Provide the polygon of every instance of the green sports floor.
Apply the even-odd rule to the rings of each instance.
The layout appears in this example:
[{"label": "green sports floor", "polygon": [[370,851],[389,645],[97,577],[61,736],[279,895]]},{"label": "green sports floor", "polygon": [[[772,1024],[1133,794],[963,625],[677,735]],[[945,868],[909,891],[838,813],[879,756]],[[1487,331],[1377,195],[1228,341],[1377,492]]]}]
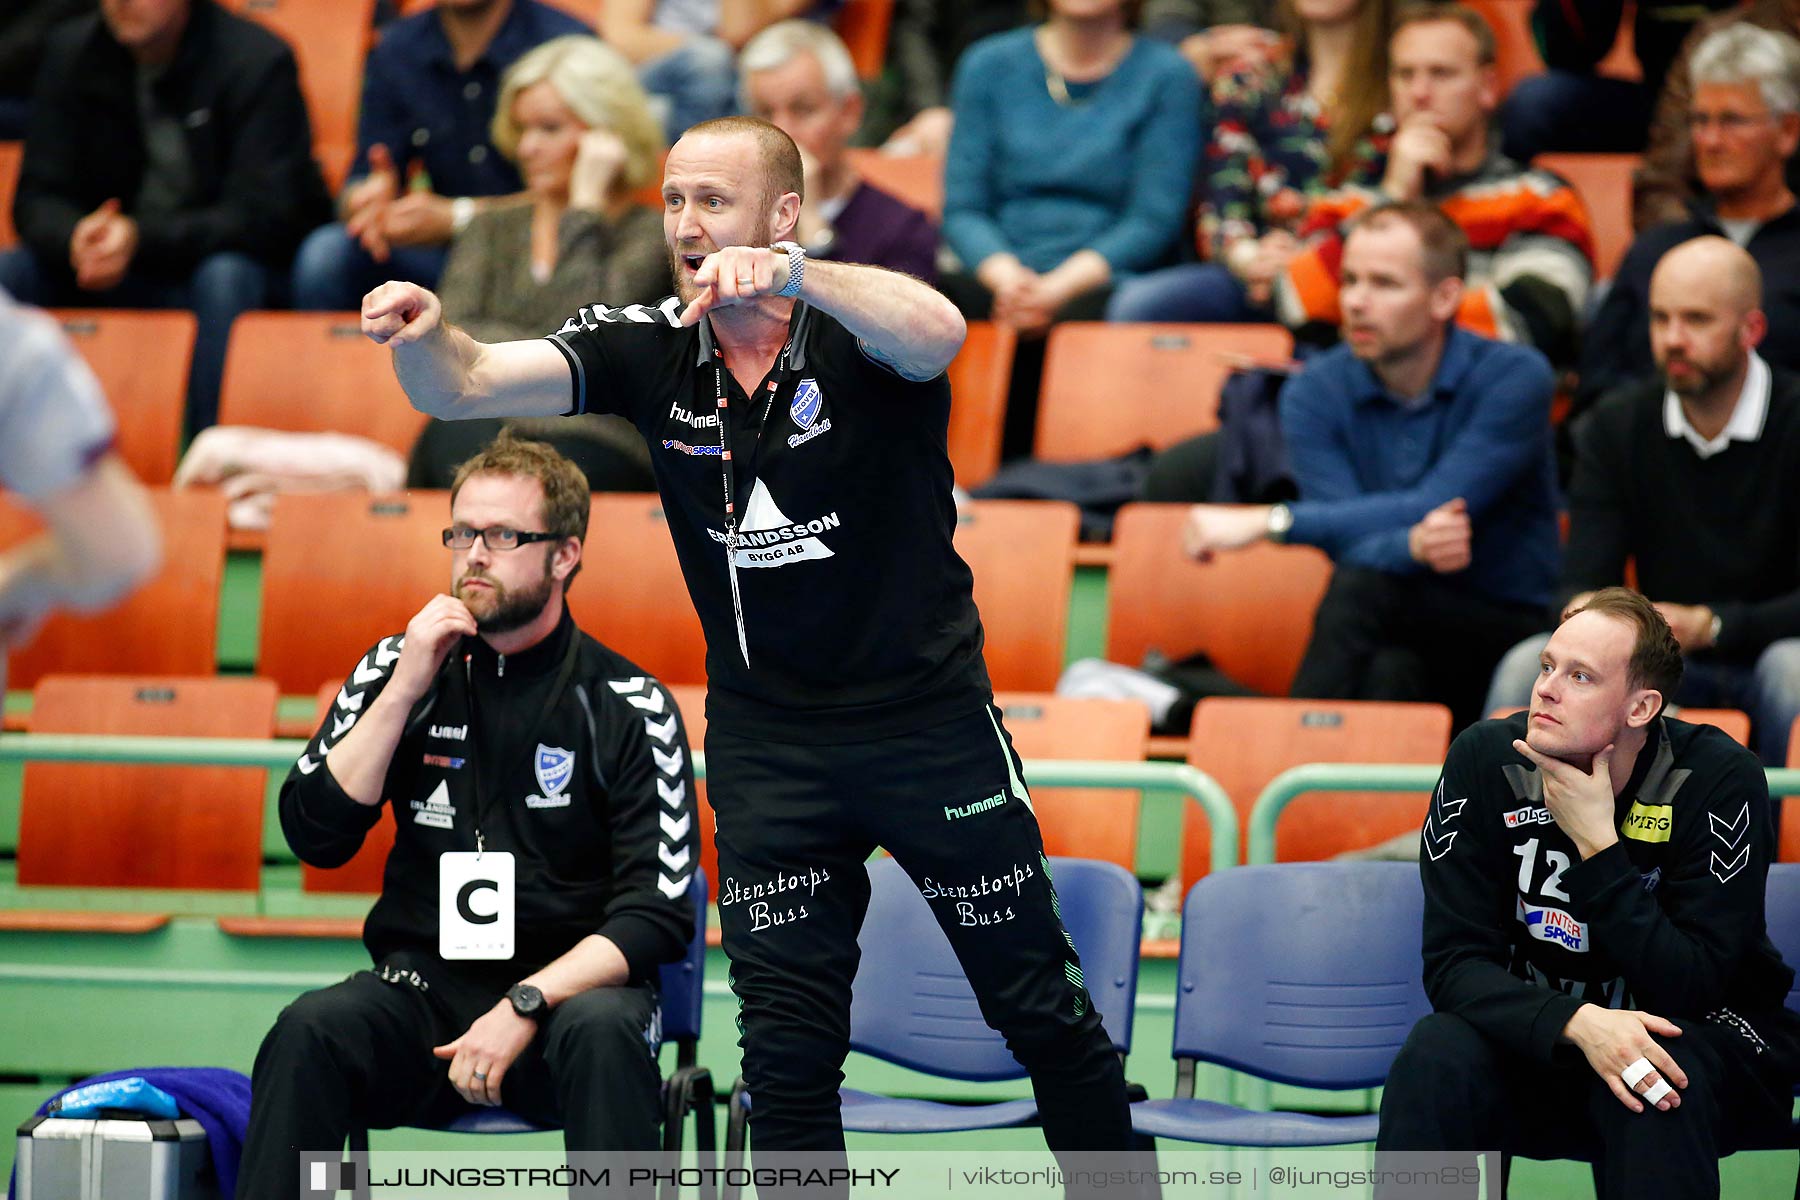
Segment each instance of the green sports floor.
[{"label": "green sports floor", "polygon": [[[244,913],[346,915],[363,911],[360,900],[300,895],[298,868],[281,838],[272,803],[278,780],[270,780],[262,888],[255,897],[23,888],[15,883],[19,782],[17,765],[0,764],[0,907],[174,912],[171,923],[151,934],[117,935],[0,932],[0,1118],[16,1126],[50,1093],[87,1074],[133,1066],[214,1065],[249,1071],[257,1046],[280,1008],[302,991],[334,982],[368,963],[359,944],[335,941],[232,937],[218,930],[214,917]],[[1134,1042],[1126,1074],[1155,1095],[1170,1095],[1174,1073],[1169,1053],[1176,985],[1173,960],[1146,960],[1142,966]],[[232,554],[225,577],[218,658],[227,673],[249,672],[254,666],[260,573],[255,555]],[[716,949],[709,954],[701,1059],[723,1092],[738,1072],[734,1002],[725,986],[726,962]],[[949,1099],[1029,1094],[1025,1085],[972,1085],[930,1078],[855,1055],[847,1069],[851,1087]],[[1179,846],[1179,797],[1151,793],[1144,798],[1137,874],[1152,887],[1173,871]],[[1765,1152],[1733,1156],[1723,1164],[1725,1197],[1762,1200],[1794,1195],[1797,1155]],[[1105,573],[1085,566],[1074,580],[1069,658],[1099,654],[1105,619]],[[1589,1171],[1582,1164],[1518,1162],[1513,1169],[1512,1196],[1546,1200],[1593,1196]],[[950,1151],[1033,1150],[1043,1146],[1036,1130],[899,1139],[853,1135],[850,1145]],[[374,1151],[468,1149],[468,1139],[407,1130],[374,1134]],[[1360,1109],[1376,1098],[1369,1092],[1336,1095],[1276,1089],[1276,1102],[1320,1109]],[[1201,1094],[1228,1099],[1233,1085],[1226,1071],[1202,1071]],[[508,1139],[508,1148],[554,1149],[554,1134]],[[310,714],[311,698],[284,700],[284,713]],[[0,1170],[10,1172],[14,1146],[9,1137],[0,1151]],[[29,707],[29,696],[8,696],[8,710]]]}]

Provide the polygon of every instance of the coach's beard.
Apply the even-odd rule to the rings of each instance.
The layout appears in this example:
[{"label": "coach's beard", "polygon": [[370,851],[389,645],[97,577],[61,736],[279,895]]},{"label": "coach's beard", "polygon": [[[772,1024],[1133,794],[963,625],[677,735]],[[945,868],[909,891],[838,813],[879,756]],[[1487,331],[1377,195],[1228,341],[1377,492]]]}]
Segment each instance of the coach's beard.
[{"label": "coach's beard", "polygon": [[[718,251],[694,247],[680,249],[673,245],[667,245],[667,254],[670,272],[677,295],[684,305],[690,303],[700,294],[700,289],[693,283],[693,273],[687,262],[688,257],[698,255],[700,261]],[[765,218],[759,226],[751,231],[750,239],[744,244],[759,247],[767,247],[773,239],[772,224]]]},{"label": "coach's beard", "polygon": [[[541,615],[548,603],[553,585],[550,572],[546,570],[537,584],[523,591],[510,590],[491,576],[479,571],[468,572],[456,583],[455,594],[468,608],[475,620],[479,632],[486,634],[505,634],[526,626]],[[486,592],[468,589],[465,585],[470,579],[479,579],[492,590]]]}]

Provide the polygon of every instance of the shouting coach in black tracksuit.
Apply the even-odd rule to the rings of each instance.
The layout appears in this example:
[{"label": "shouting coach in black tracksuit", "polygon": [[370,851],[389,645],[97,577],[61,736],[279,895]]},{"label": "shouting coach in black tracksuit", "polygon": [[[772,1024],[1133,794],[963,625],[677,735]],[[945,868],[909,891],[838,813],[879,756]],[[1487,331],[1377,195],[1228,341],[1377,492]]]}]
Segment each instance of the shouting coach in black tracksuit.
[{"label": "shouting coach in black tracksuit", "polygon": [[445,543],[454,550],[454,594],[433,597],[399,637],[383,638],[358,664],[280,792],[282,828],[301,860],[324,867],[348,861],[390,801],[397,835],[363,938],[376,966],[287,1007],[259,1051],[238,1196],[250,1200],[299,1196],[298,1150],[336,1152],[353,1122],[376,1128],[446,1120],[468,1103],[505,1106],[542,1124],[563,1126],[569,1150],[655,1150],[659,1140],[657,965],[680,957],[694,929],[688,885],[693,869],[692,773],[678,711],[658,682],[575,627],[562,601],[585,535],[590,494],[579,469],[545,445],[503,437],[459,471]]},{"label": "shouting coach in black tracksuit", "polygon": [[1717,729],[1663,717],[1659,711],[1683,673],[1680,649],[1662,616],[1638,593],[1615,587],[1595,593],[1550,638],[1528,713],[1473,725],[1452,745],[1422,833],[1420,863],[1425,889],[1424,980],[1436,1012],[1418,1023],[1390,1071],[1381,1109],[1379,1151],[1486,1151],[1593,1159],[1603,1200],[1717,1197],[1719,1155],[1783,1132],[1800,1068],[1800,1019],[1783,1007],[1794,976],[1766,935],[1763,893],[1773,846],[1766,781],[1756,757]]},{"label": "shouting coach in black tracksuit", "polygon": [[[437,298],[412,284],[388,283],[364,298],[363,331],[393,348],[396,369],[414,404],[443,418],[609,411],[628,414],[647,438],[676,553],[707,638],[709,797],[717,817],[722,935],[741,1012],[744,1075],[754,1096],[752,1135],[757,1150],[843,1152],[839,1097],[871,849],[884,845],[911,876],[948,884],[930,902],[991,1024],[1030,1074],[1046,1141],[1055,1152],[1126,1149],[1132,1144],[1123,1073],[1062,925],[1030,798],[991,694],[969,570],[952,547],[956,519],[946,441],[951,399],[944,372],[966,333],[953,304],[921,282],[880,268],[809,260],[789,241],[804,185],[795,144],[767,122],[734,117],[694,127],[670,152],[663,184],[665,230],[678,292],[659,305],[588,306],[547,339],[486,345],[443,323]],[[962,897],[993,877],[1024,880],[1004,902]]]}]

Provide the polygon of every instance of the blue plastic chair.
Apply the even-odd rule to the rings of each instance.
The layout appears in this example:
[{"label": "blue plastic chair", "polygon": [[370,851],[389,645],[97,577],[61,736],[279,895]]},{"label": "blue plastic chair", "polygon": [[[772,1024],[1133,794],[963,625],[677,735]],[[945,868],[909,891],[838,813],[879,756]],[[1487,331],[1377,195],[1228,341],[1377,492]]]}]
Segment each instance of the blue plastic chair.
[{"label": "blue plastic chair", "polygon": [[1416,864],[1312,862],[1239,867],[1205,876],[1191,889],[1184,905],[1173,1053],[1178,1066],[1174,1097],[1134,1103],[1133,1129],[1141,1135],[1220,1145],[1267,1147],[1330,1145],[1373,1141],[1378,1125],[1376,1113],[1337,1116],[1261,1111],[1195,1098],[1196,1067],[1205,1061],[1271,1081],[1316,1089],[1362,1089],[1379,1086],[1414,1024],[1431,1010],[1421,982],[1423,894]]},{"label": "blue plastic chair", "polygon": [[[929,905],[896,861],[888,857],[868,864],[872,894],[859,938],[861,960],[851,996],[851,1049],[918,1071],[949,1078],[981,1082],[1024,1078],[1027,1074],[982,1016],[972,989]],[[1116,1051],[1123,1057],[1130,1047],[1143,907],[1142,889],[1131,874],[1115,863],[1058,857],[1049,860],[1063,920],[1080,956],[1085,982]],[[874,1094],[846,1088],[840,1091],[844,1129],[851,1132],[938,1133],[1029,1126],[1038,1120],[1036,1101],[1028,1098],[981,1104],[955,1104]],[[731,1094],[726,1137],[727,1163],[744,1150],[751,1097],[740,1078]]]},{"label": "blue plastic chair", "polygon": [[[1800,972],[1800,863],[1777,863],[1770,864],[1767,877],[1765,899],[1765,920],[1769,936],[1785,962]],[[1786,1007],[1800,1012],[1800,974],[1796,974],[1796,982],[1789,992]]]},{"label": "blue plastic chair", "polygon": [[[702,1166],[711,1165],[717,1156],[714,1084],[709,1069],[697,1064],[704,996],[708,883],[704,871],[696,868],[687,892],[694,905],[695,919],[693,933],[684,958],[659,967],[663,1042],[676,1045],[677,1065],[663,1085],[664,1120],[662,1150],[678,1154],[683,1146],[683,1131],[688,1113],[695,1116],[695,1142]],[[445,1124],[426,1127],[446,1132],[477,1134],[511,1134],[553,1132],[557,1127],[536,1124],[503,1107],[470,1106]],[[353,1128],[347,1141],[350,1152],[368,1152],[368,1129]],[[359,1172],[352,1200],[369,1200],[366,1175]]]},{"label": "blue plastic chair", "polygon": [[[1765,921],[1769,937],[1786,963],[1798,972],[1788,994],[1786,1005],[1790,1010],[1800,1011],[1800,863],[1778,863],[1770,864],[1766,883],[1765,902]],[[1786,1149],[1800,1145],[1800,1119],[1791,1125],[1787,1142],[1757,1148]],[[1800,1178],[1796,1178],[1795,1200],[1800,1200]],[[1795,1088],[1796,1098],[1800,1100],[1800,1085]]]}]

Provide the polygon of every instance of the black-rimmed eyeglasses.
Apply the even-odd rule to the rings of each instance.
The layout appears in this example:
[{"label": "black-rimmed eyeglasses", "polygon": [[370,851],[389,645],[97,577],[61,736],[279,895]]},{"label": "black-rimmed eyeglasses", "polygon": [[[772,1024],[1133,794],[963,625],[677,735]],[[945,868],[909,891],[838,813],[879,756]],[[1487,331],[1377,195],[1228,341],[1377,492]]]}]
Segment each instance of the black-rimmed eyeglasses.
[{"label": "black-rimmed eyeglasses", "polygon": [[508,551],[530,543],[558,540],[562,535],[551,532],[535,531],[522,531],[503,526],[480,528],[463,525],[456,525],[444,529],[441,536],[445,547],[457,550],[465,550],[472,547],[478,537],[490,551]]}]

